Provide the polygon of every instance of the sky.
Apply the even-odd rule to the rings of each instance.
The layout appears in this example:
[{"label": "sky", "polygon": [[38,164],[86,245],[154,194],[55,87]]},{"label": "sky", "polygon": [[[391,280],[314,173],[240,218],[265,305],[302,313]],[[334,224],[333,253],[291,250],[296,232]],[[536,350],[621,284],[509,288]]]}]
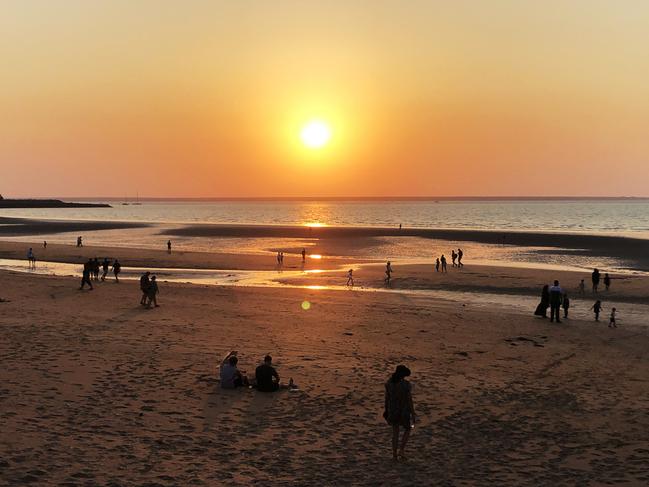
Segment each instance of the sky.
[{"label": "sky", "polygon": [[[7,197],[190,197],[413,196],[649,196],[649,2],[641,0],[454,1],[310,0],[291,1],[5,0],[0,8],[0,58],[3,64],[0,103],[0,192]],[[300,128],[313,119],[325,121],[332,131],[329,143],[318,149],[306,147],[300,140]]]}]

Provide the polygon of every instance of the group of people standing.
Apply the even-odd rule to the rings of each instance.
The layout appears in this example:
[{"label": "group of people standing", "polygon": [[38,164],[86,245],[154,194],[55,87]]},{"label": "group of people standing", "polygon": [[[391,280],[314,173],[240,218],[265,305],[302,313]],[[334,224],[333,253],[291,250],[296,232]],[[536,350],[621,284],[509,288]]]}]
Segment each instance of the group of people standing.
[{"label": "group of people standing", "polygon": [[[558,280],[554,280],[553,286],[544,285],[541,294],[541,300],[533,314],[547,319],[547,311],[550,307],[550,321],[553,322],[561,323],[560,314],[561,307],[563,310],[563,317],[568,318],[570,303],[570,299],[567,293],[561,287]],[[599,269],[595,269],[591,275],[593,294],[597,294],[599,285],[601,279],[601,275]],[[590,308],[594,313],[595,317],[595,321],[599,321],[599,317],[603,309],[601,300],[597,300],[594,305]],[[612,306],[609,322],[609,327],[616,328],[616,308]],[[611,283],[611,279],[608,273],[605,273],[603,281],[605,286],[606,291],[610,290]],[[578,289],[581,295],[585,295],[585,280],[581,279]]]},{"label": "group of people standing", "polygon": [[[452,267],[462,268],[463,266],[462,259],[464,254],[462,249],[458,248],[457,252],[453,249],[451,253]],[[436,258],[435,267],[435,271],[445,273],[447,272],[447,259],[443,253],[440,258]]]},{"label": "group of people standing", "polygon": [[[96,256],[94,259],[90,259],[84,264],[82,274],[81,284],[79,289],[82,290],[87,283],[91,291],[93,289],[92,280],[97,281],[105,281],[111,266],[111,262],[105,257],[101,263]],[[112,271],[115,278],[116,283],[119,283],[119,275],[121,271],[121,265],[116,258],[112,263]],[[101,279],[100,276],[100,268],[102,272]]]}]

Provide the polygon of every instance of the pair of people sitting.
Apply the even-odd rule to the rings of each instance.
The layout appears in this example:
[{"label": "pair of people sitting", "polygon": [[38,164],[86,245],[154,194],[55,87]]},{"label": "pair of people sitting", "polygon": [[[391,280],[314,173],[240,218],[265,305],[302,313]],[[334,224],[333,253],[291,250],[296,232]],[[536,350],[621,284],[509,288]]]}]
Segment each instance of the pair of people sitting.
[{"label": "pair of people sitting", "polygon": [[[277,391],[280,387],[280,379],[276,370],[272,365],[272,358],[269,354],[264,358],[264,362],[256,368],[254,382],[252,385],[244,372],[240,371],[237,367],[238,362],[237,351],[232,351],[223,359],[220,369],[220,373],[221,387],[227,389],[234,389],[238,387],[247,387],[251,385],[261,392],[272,392]],[[292,385],[292,379],[289,383],[290,388]]]}]

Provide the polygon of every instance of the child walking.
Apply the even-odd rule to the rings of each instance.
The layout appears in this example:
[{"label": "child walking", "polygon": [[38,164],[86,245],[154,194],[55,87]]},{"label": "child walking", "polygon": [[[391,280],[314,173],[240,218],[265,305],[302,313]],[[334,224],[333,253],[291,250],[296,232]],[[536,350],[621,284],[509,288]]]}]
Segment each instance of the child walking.
[{"label": "child walking", "polygon": [[595,321],[599,321],[599,315],[602,309],[601,301],[599,300],[598,299],[594,305],[593,305],[591,309],[594,311],[595,317]]},{"label": "child walking", "polygon": [[609,328],[617,328],[616,323],[616,309],[614,306],[611,310],[611,313],[609,321]]}]

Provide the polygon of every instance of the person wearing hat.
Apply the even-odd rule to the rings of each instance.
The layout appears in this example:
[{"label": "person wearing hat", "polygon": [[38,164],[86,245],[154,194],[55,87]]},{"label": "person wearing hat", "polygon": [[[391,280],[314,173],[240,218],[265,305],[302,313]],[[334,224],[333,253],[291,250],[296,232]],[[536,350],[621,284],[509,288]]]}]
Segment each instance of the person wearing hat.
[{"label": "person wearing hat", "polygon": [[[411,385],[405,378],[411,375],[411,371],[404,365],[398,365],[395,371],[385,385],[385,407],[383,415],[384,419],[392,426],[392,450],[394,460],[405,460],[405,456],[404,452],[410,433],[411,428],[414,427],[415,414],[411,391]],[[399,431],[401,427],[405,430],[399,445]]]}]

